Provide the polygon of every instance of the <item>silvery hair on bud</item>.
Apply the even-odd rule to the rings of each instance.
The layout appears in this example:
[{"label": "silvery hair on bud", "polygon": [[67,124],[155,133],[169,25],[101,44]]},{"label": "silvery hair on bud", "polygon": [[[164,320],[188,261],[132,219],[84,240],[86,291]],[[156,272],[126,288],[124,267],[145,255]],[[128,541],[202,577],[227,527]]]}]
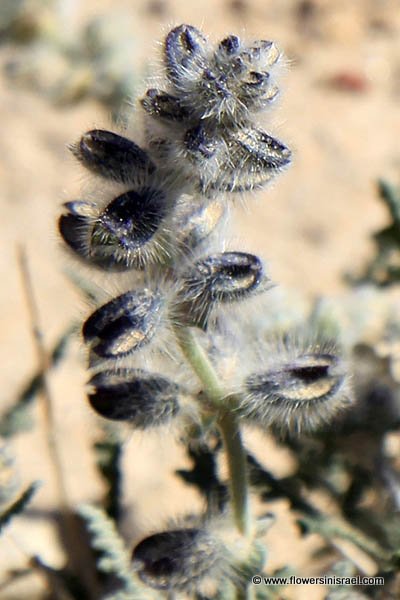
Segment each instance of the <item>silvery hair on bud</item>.
[{"label": "silvery hair on bud", "polygon": [[84,340],[90,349],[91,353],[102,359],[109,359],[113,360],[125,357],[140,349],[150,343],[162,325],[165,301],[160,292],[151,290],[147,288],[132,290],[118,296],[100,307],[83,323],[82,332]]},{"label": "silvery hair on bud", "polygon": [[167,424],[177,417],[181,411],[180,398],[182,391],[179,386],[172,381],[157,373],[152,373],[139,369],[120,368],[103,370],[95,374],[88,383],[90,390],[88,397],[91,407],[101,416],[112,421],[124,421],[130,424],[135,429],[145,430]]},{"label": "silvery hair on bud", "polygon": [[164,46],[164,65],[166,74],[165,89],[150,88],[140,102],[146,114],[149,146],[156,161],[183,173],[202,194],[212,197],[222,192],[241,192],[260,188],[291,163],[291,152],[283,143],[258,127],[253,115],[269,107],[278,95],[278,88],[274,81],[273,73],[282,56],[273,41],[259,40],[248,44],[231,34],[216,45],[212,44],[203,33],[193,26],[183,24],[171,30],[167,35]]},{"label": "silvery hair on bud", "polygon": [[334,341],[322,340],[311,342],[296,335],[287,341],[267,344],[264,349],[264,357],[261,350],[257,369],[252,370],[246,375],[242,384],[242,397],[240,411],[250,423],[254,423],[266,429],[270,427],[281,432],[296,433],[320,430],[330,422],[339,411],[349,406],[351,402],[349,383],[348,366],[338,345]]},{"label": "silvery hair on bud", "polygon": [[180,101],[180,105],[194,117],[201,118],[212,118],[221,122],[240,122],[250,110],[258,111],[267,107],[277,97],[279,90],[272,78],[272,72],[282,56],[273,41],[259,40],[248,45],[234,35],[227,36],[214,48],[205,35],[195,27],[188,25],[181,25],[171,30],[165,39],[165,64],[170,86]]},{"label": "silvery hair on bud", "polygon": [[136,545],[132,554],[132,566],[142,581],[154,589],[193,592],[198,590],[203,581],[214,577],[218,580],[226,568],[227,560],[227,552],[221,540],[206,529],[193,527],[189,528],[173,529],[150,535]]},{"label": "silvery hair on bud", "polygon": [[[148,152],[127,138],[105,130],[93,130],[84,134],[79,142],[71,147],[74,154],[87,170],[105,180],[100,190],[92,200],[81,200],[65,203],[65,213],[59,218],[59,231],[64,241],[73,253],[86,263],[105,270],[118,270],[141,269],[150,264],[164,259],[168,249],[169,219],[172,215],[177,198],[176,190],[164,173],[157,169]],[[101,199],[107,193],[107,198]]]},{"label": "silvery hair on bud", "polygon": [[188,324],[206,328],[211,314],[219,305],[239,302],[262,292],[270,285],[269,280],[264,271],[263,263],[257,256],[244,252],[222,252],[198,259],[180,275],[180,288],[175,302],[176,306],[175,310],[178,320]]}]

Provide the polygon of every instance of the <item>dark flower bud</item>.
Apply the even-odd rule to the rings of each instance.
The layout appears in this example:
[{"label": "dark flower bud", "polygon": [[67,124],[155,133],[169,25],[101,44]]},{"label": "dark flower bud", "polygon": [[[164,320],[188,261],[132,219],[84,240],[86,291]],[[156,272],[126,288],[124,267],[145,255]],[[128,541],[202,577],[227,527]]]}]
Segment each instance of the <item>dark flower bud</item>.
[{"label": "dark flower bud", "polygon": [[263,266],[259,258],[254,255],[240,252],[226,252],[210,256],[195,263],[186,276],[183,277],[182,292],[182,302],[179,306],[179,310],[183,312],[188,321],[204,327],[207,322],[210,312],[217,302],[227,303],[237,301],[250,295],[256,291],[260,291],[261,283],[267,282],[263,270]]},{"label": "dark flower bud", "polygon": [[58,222],[59,233],[60,233],[64,241],[68,246],[72,250],[81,257],[85,257],[87,250],[85,242],[85,236],[83,232],[86,230],[88,222],[87,217],[69,213],[65,215],[61,215]]},{"label": "dark flower bud", "polygon": [[171,30],[167,36],[165,43],[165,50],[167,73],[172,83],[176,84],[179,88],[180,84],[186,84],[186,80],[199,76],[206,66],[206,58],[207,40],[199,30],[192,26],[186,25],[181,25]]},{"label": "dark flower bud", "polygon": [[150,89],[146,92],[146,96],[141,101],[141,103],[146,112],[152,116],[169,121],[183,122],[189,118],[190,112],[189,110],[182,106],[178,98],[171,95],[165,92],[160,91],[156,89]]},{"label": "dark flower bud", "polygon": [[129,139],[105,130],[91,130],[83,135],[80,141],[71,147],[72,152],[81,163],[89,170],[107,179],[113,180],[118,182],[125,183],[140,181],[148,174],[154,172],[155,166],[146,152]]},{"label": "dark flower bud", "polygon": [[156,236],[162,237],[161,225],[168,212],[168,201],[166,195],[159,190],[148,187],[143,187],[136,190],[131,190],[112,200],[99,215],[96,205],[85,202],[76,202],[68,203],[64,206],[69,210],[69,214],[61,216],[59,222],[59,230],[63,239],[70,249],[86,262],[103,269],[122,270],[133,268],[142,268],[149,259],[155,260],[163,254],[162,239],[155,240]]},{"label": "dark flower bud", "polygon": [[187,528],[162,532],[150,536],[141,541],[133,550],[133,566],[142,581],[153,588],[163,590],[193,590],[202,579],[213,576],[221,567],[224,559],[224,549],[221,542],[205,530],[194,528]]},{"label": "dark flower bud", "polygon": [[207,195],[214,191],[240,192],[259,188],[268,182],[281,170],[291,163],[291,151],[280,141],[261,130],[245,127],[233,129],[216,130],[204,123],[186,131],[183,137],[175,140],[155,139],[151,142],[153,150],[160,160],[168,162],[178,155],[182,157],[181,168],[186,172],[189,179],[196,179],[202,192]]},{"label": "dark flower bud", "polygon": [[127,421],[137,429],[146,429],[159,426],[170,422],[180,411],[179,400],[180,388],[170,380],[160,375],[146,372],[139,369],[118,369],[101,371],[92,377],[88,383],[94,389],[88,396],[91,406],[98,414],[107,419],[121,421]]},{"label": "dark flower bud", "polygon": [[145,187],[136,191],[132,190],[125,193],[113,200],[98,217],[92,231],[91,238],[92,255],[106,257],[112,255],[116,261],[137,266],[140,259],[140,251],[151,239],[156,233],[167,212],[167,198],[160,190]]},{"label": "dark flower bud", "polygon": [[160,325],[163,302],[160,294],[146,289],[139,291],[131,291],[121,295],[96,310],[84,323],[82,331],[85,342],[90,343],[92,351],[100,357],[114,359],[123,357],[139,349],[150,342]]},{"label": "dark flower bud", "polygon": [[325,351],[318,349],[289,354],[286,358],[273,364],[266,370],[254,373],[247,377],[244,384],[244,395],[241,408],[249,419],[267,427],[274,426],[281,430],[286,430],[294,432],[315,430],[326,424],[342,409],[350,404],[347,386],[348,374],[343,360],[333,349]]},{"label": "dark flower bud", "polygon": [[290,163],[291,157],[291,152],[283,143],[261,130],[246,127],[231,132],[225,141],[225,146],[223,150],[218,156],[218,163],[220,167],[214,178],[204,179],[202,184],[204,188],[211,188],[216,190],[236,192],[250,190],[261,186],[273,178],[279,171]]}]

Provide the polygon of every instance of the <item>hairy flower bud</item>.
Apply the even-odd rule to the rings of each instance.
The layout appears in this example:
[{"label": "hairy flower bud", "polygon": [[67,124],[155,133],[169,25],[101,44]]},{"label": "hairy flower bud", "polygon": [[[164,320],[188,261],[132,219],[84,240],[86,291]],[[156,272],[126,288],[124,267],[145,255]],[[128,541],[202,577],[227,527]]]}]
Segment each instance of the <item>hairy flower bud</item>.
[{"label": "hairy flower bud", "polygon": [[179,300],[179,312],[183,319],[187,319],[191,323],[204,327],[207,323],[210,312],[217,303],[235,302],[263,289],[262,284],[266,283],[267,279],[263,271],[263,265],[259,258],[251,254],[240,252],[224,252],[197,261],[182,278],[182,290]]},{"label": "hairy flower bud", "polygon": [[291,151],[280,141],[261,130],[246,126],[236,129],[216,130],[204,122],[187,130],[181,139],[170,141],[157,139],[152,142],[154,150],[162,160],[171,161],[177,154],[186,160],[179,166],[187,172],[188,177],[197,181],[201,191],[205,194],[225,191],[230,192],[241,192],[259,188],[267,183],[291,162]]},{"label": "hairy flower bud", "polygon": [[165,52],[167,72],[168,77],[179,89],[184,86],[189,78],[200,77],[206,65],[207,49],[207,39],[197,28],[187,25],[181,25],[171,30],[167,36],[165,42]]},{"label": "hairy flower bud", "polygon": [[175,122],[182,122],[188,120],[190,115],[190,111],[187,108],[183,107],[178,98],[168,93],[152,88],[146,92],[146,96],[141,100],[141,104],[147,113],[152,116],[163,120]]},{"label": "hairy flower bud", "polygon": [[[267,133],[253,126],[251,114],[264,108],[276,98],[278,90],[271,75],[271,70],[279,60],[281,54],[273,42],[260,40],[248,45],[233,35],[224,38],[215,49],[199,30],[189,25],[182,25],[175,28],[167,35],[164,48],[166,69],[171,91],[164,92],[156,89],[149,89],[141,104],[150,116],[169,126],[155,128],[149,138],[149,146],[160,164],[178,164],[184,178],[195,183],[203,194],[211,196],[218,192],[242,192],[263,186],[291,162],[291,152],[284,144]],[[153,130],[150,122],[149,131]]]},{"label": "hairy flower bud", "polygon": [[113,180],[122,183],[132,183],[138,181],[142,181],[145,176],[155,171],[155,166],[146,152],[133,142],[126,138],[109,131],[103,130],[91,130],[84,134],[78,143],[71,146],[71,150],[78,160],[89,170],[107,179]]},{"label": "hairy flower bud", "polygon": [[320,428],[327,423],[342,409],[350,404],[347,381],[348,377],[345,363],[334,347],[324,349],[319,347],[300,349],[296,352],[289,352],[281,359],[270,359],[270,364],[266,369],[253,373],[245,378],[241,411],[249,420],[266,427],[273,426],[280,430],[287,430],[291,432],[310,431]]},{"label": "hairy flower bud", "polygon": [[193,26],[182,25],[172,30],[166,38],[165,51],[167,74],[182,104],[198,119],[212,118],[218,122],[238,123],[246,120],[249,112],[261,110],[274,100],[278,93],[278,88],[272,80],[269,71],[279,60],[280,54],[273,42],[261,40],[249,46],[243,44],[237,36],[229,36],[222,41],[214,52],[203,34]]},{"label": "hairy flower bud", "polygon": [[206,530],[195,528],[179,529],[154,534],[141,541],[133,550],[133,566],[142,581],[151,587],[162,590],[193,590],[201,580],[207,577],[211,577],[220,570],[224,562],[224,548],[221,542]]},{"label": "hairy flower bud", "polygon": [[218,157],[219,168],[217,177],[203,180],[203,186],[222,191],[240,192],[255,189],[270,181],[276,174],[291,162],[291,152],[283,143],[261,130],[249,127],[244,127],[229,133],[225,138]]},{"label": "hairy flower bud", "polygon": [[107,254],[110,247],[112,252],[116,249],[126,253],[127,258],[130,254],[134,255],[136,251],[144,246],[155,234],[166,213],[166,199],[164,194],[159,190],[146,187],[138,190],[131,190],[113,200],[102,213],[94,225],[92,233],[92,245]]},{"label": "hairy flower bud", "polygon": [[94,203],[80,202],[67,203],[65,207],[69,213],[61,216],[59,222],[59,230],[65,242],[74,253],[87,262],[103,269],[114,269],[121,270],[133,268],[142,268],[150,258],[154,258],[162,253],[162,244],[156,240],[156,236],[162,236],[161,226],[168,212],[168,201],[166,195],[161,190],[147,186],[134,190],[130,190],[114,199],[99,213]]},{"label": "hairy flower bud", "polygon": [[163,300],[160,294],[146,289],[138,291],[130,291],[115,298],[98,309],[85,321],[82,331],[85,342],[90,344],[91,351],[100,357],[112,359],[121,358],[139,349],[148,344],[155,334],[160,324],[163,304]]},{"label": "hairy flower bud", "polygon": [[103,417],[107,419],[128,422],[137,429],[146,429],[166,424],[176,417],[180,410],[179,400],[180,388],[173,382],[163,376],[138,369],[120,369],[116,370],[104,370],[93,376],[88,383],[92,390],[88,397],[92,408]]}]

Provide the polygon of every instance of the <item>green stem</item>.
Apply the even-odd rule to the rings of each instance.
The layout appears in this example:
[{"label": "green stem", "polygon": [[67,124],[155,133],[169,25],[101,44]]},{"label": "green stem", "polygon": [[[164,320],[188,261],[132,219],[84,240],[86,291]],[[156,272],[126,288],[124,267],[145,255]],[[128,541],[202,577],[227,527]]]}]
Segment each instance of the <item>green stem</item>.
[{"label": "green stem", "polygon": [[214,406],[220,408],[224,400],[227,395],[224,391],[221,385],[218,377],[206,353],[199,343],[192,329],[188,327],[181,327],[177,326],[175,329],[175,334],[181,349],[186,358],[202,383],[205,393]]},{"label": "green stem", "polygon": [[237,418],[230,412],[225,412],[220,417],[218,421],[219,426],[223,439],[228,462],[232,503],[236,525],[241,533],[245,535],[249,535],[251,531],[251,524],[249,503],[247,471],[245,450],[242,441],[240,429]]},{"label": "green stem", "polygon": [[227,457],[230,483],[231,499],[236,526],[243,535],[249,535],[251,531],[251,526],[245,449],[243,445],[238,421],[233,411],[224,409],[224,403],[228,395],[221,385],[217,374],[206,353],[199,343],[192,329],[185,327],[176,327],[175,332],[178,341],[183,353],[202,383],[206,395],[208,399],[219,412],[218,423],[222,436]]}]

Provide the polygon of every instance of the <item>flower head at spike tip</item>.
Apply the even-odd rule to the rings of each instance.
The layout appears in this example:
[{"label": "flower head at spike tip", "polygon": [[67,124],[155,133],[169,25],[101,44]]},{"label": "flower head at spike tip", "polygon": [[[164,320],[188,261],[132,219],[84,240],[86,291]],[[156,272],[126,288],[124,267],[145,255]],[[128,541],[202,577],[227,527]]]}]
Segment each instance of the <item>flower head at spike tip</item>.
[{"label": "flower head at spike tip", "polygon": [[182,25],[173,29],[166,37],[164,50],[167,75],[174,92],[181,105],[188,110],[191,116],[200,119],[214,119],[219,122],[237,123],[247,118],[249,112],[255,112],[263,109],[275,99],[279,91],[271,76],[271,72],[280,58],[280,52],[272,41],[260,40],[248,45],[244,43],[236,36],[231,35],[222,40],[214,50],[205,36],[193,26]]},{"label": "flower head at spike tip", "polygon": [[[168,80],[167,91],[151,87],[141,101],[142,107],[151,118],[148,122],[148,130],[151,134],[149,145],[155,158],[159,164],[171,165],[182,173],[184,179],[193,182],[201,193],[211,197],[220,192],[242,192],[260,188],[291,162],[291,151],[279,140],[253,125],[252,114],[266,107],[277,96],[277,88],[271,81],[270,71],[278,61],[280,54],[273,42],[261,40],[248,45],[235,36],[229,35],[214,49],[205,36],[196,28],[188,25],[182,25],[175,28],[167,35],[164,48],[166,69]],[[159,121],[158,127],[154,125],[153,120]]]},{"label": "flower head at spike tip", "polygon": [[182,391],[178,385],[165,377],[156,373],[151,373],[138,369],[131,369],[123,368],[114,370],[109,369],[98,372],[92,377],[88,383],[90,390],[88,397],[90,405],[101,416],[112,421],[125,421],[136,429],[145,430],[161,426],[169,423],[178,416],[181,411],[180,398]]},{"label": "flower head at spike tip", "polygon": [[272,358],[266,358],[266,366],[246,376],[242,386],[242,399],[239,410],[246,420],[266,428],[272,427],[278,431],[292,433],[309,432],[322,429],[328,423],[342,410],[351,404],[348,369],[339,349],[334,343],[327,342],[320,344],[295,344],[291,347],[270,349]]},{"label": "flower head at spike tip", "polygon": [[197,589],[204,579],[221,576],[226,566],[226,550],[220,539],[206,529],[193,527],[171,530],[153,534],[139,542],[133,550],[132,563],[134,569],[142,581],[150,587],[160,590],[171,590],[192,592]]},{"label": "flower head at spike tip", "polygon": [[164,299],[160,293],[146,288],[136,291],[130,291],[115,298],[97,309],[85,322],[82,329],[83,338],[90,348],[91,352],[98,357],[105,359],[116,359],[125,357],[150,343],[160,327],[163,315]]}]

